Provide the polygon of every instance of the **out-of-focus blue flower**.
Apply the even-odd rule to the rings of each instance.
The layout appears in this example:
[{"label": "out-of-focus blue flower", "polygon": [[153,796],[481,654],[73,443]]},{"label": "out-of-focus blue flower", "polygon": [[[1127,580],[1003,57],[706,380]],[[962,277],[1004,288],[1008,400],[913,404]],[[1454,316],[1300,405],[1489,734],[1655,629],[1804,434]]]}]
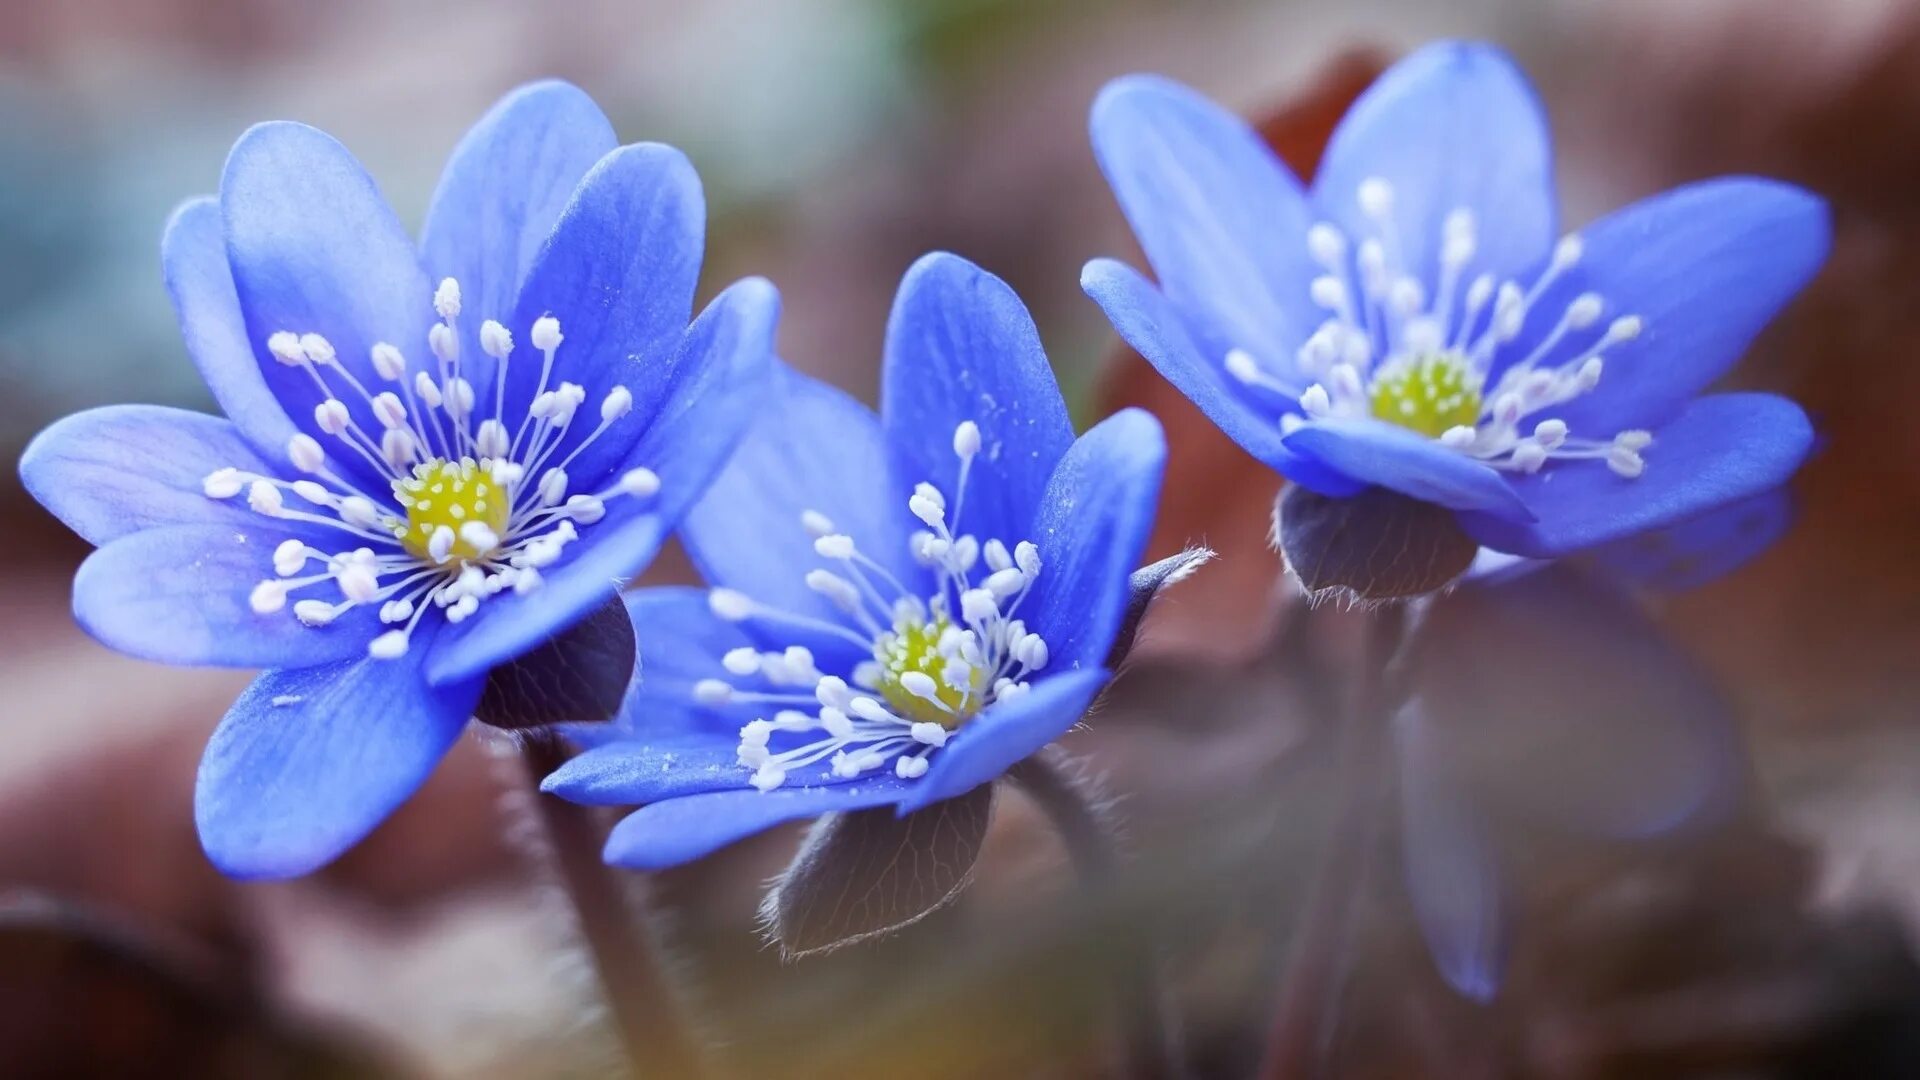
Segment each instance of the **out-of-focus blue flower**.
[{"label": "out-of-focus blue flower", "polygon": [[1691,184],[1640,202],[1560,237],[1547,124],[1532,90],[1506,55],[1488,46],[1441,42],[1397,64],[1358,100],[1336,131],[1309,191],[1242,121],[1185,87],[1152,75],[1120,78],[1100,93],[1090,119],[1095,152],[1158,278],[1158,287],[1111,259],[1089,263],[1082,283],[1124,337],[1247,451],[1310,490],[1341,498],[1375,485],[1450,509],[1471,537],[1503,552],[1550,558],[1672,523],[1781,485],[1810,450],[1811,426],[1797,405],[1765,394],[1698,395],[1728,370],[1763,326],[1817,271],[1830,245],[1825,204],[1804,190],[1768,180],[1735,176]]},{"label": "out-of-focus blue flower", "polygon": [[764,280],[737,283],[688,326],[706,222],[699,179],[681,153],[656,143],[619,147],[604,115],[575,87],[543,82],[510,94],[471,131],[450,159],[417,248],[360,165],[331,137],[298,123],[267,123],[247,131],[230,154],[218,194],[179,209],[162,240],[165,275],[189,350],[227,418],[131,404],[85,412],[55,423],[27,449],[20,471],[34,497],[98,547],[75,578],[75,617],[101,642],[135,656],[175,664],[267,668],[216,730],[200,769],[195,811],[203,846],[222,871],[242,877],[284,877],[316,869],[359,839],[421,783],[470,718],[489,669],[531,649],[609,599],[617,579],[639,570],[725,461],[764,389],[779,298]]},{"label": "out-of-focus blue flower", "polygon": [[646,589],[628,596],[648,665],[625,710],[631,733],[588,750],[547,779],[544,789],[583,803],[643,806],[615,827],[606,850],[610,862],[641,869],[679,864],[782,821],[887,804],[908,812],[986,784],[1076,723],[1110,675],[1104,664],[1129,603],[1129,583],[1153,521],[1165,454],[1159,423],[1138,409],[1119,412],[1077,440],[1027,309],[1003,282],[958,257],[934,253],[905,275],[888,325],[879,415],[824,384],[783,369],[773,406],[759,417],[735,458],[682,526],[686,546],[713,589]]}]

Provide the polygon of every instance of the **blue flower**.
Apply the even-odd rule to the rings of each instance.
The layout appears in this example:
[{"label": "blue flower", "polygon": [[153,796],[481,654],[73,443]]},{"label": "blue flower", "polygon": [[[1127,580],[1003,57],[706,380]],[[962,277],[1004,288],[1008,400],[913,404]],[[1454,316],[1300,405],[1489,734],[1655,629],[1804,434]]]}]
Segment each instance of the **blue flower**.
[{"label": "blue flower", "polygon": [[1082,283],[1124,337],[1244,449],[1309,490],[1339,498],[1375,485],[1449,509],[1468,536],[1502,551],[1545,558],[1608,542],[1780,486],[1810,450],[1811,426],[1798,406],[1767,394],[1698,395],[1728,370],[1767,321],[1817,272],[1830,244],[1825,204],[1803,190],[1759,178],[1729,177],[1688,185],[1640,202],[1559,238],[1547,125],[1533,92],[1505,54],[1486,46],[1442,42],[1410,55],[1365,92],[1336,130],[1312,188],[1307,190],[1243,122],[1187,88],[1155,76],[1126,76],[1105,88],[1091,111],[1096,154],[1159,280],[1158,287],[1111,259],[1089,263]]},{"label": "blue flower", "polygon": [[20,464],[27,490],[98,549],[82,565],[74,585],[75,618],[99,641],[133,656],[174,664],[267,668],[215,731],[199,771],[195,816],[208,856],[229,875],[279,878],[311,871],[353,844],[418,787],[472,715],[488,671],[538,645],[612,597],[616,580],[639,570],[725,461],[764,389],[779,298],[764,280],[737,283],[688,326],[703,246],[704,200],[695,171],[679,152],[656,143],[619,147],[604,115],[577,88],[544,82],[510,94],[465,137],[446,168],[417,249],[362,167],[330,136],[296,123],[252,127],[230,152],[217,196],[190,201],[175,214],[162,241],[165,275],[187,346],[227,419],[144,405],[111,406],[64,419],[37,437]]},{"label": "blue flower", "polygon": [[726,471],[688,517],[681,535],[712,590],[649,589],[628,596],[648,666],[624,711],[633,728],[626,738],[592,748],[546,779],[544,789],[583,803],[642,806],[611,833],[608,860],[642,870],[679,864],[782,821],[887,804],[904,813],[974,790],[1052,741],[1079,719],[1110,676],[1105,663],[1129,603],[1129,582],[1153,520],[1166,449],[1157,421],[1136,409],[1116,414],[1077,440],[1030,315],[1005,283],[955,255],[924,256],[903,278],[886,337],[880,414],[790,369],[777,375],[776,403],[761,416]]}]

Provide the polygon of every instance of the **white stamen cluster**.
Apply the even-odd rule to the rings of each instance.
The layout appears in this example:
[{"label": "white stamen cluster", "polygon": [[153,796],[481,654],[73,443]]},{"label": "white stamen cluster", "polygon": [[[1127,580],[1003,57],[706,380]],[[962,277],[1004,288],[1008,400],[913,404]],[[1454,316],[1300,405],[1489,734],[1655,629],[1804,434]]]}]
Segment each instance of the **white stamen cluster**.
[{"label": "white stamen cluster", "polygon": [[806,585],[829,600],[844,622],[769,607],[736,590],[716,587],[709,595],[711,611],[727,621],[796,628],[849,640],[871,655],[844,676],[822,673],[809,650],[797,645],[773,652],[739,647],[721,658],[730,680],[759,680],[753,688],[720,677],[700,681],[692,693],[705,705],[754,704],[778,710],[741,728],[737,755],[753,786],[765,792],[782,786],[791,771],[824,761],[843,779],[888,767],[903,780],[926,774],[930,755],[981,709],[1028,691],[1028,680],[1048,664],[1048,645],[1016,616],[1042,568],[1039,550],[1024,539],[1011,546],[958,531],[972,462],[982,447],[979,427],[969,420],[958,425],[952,442],[961,466],[951,515],[943,493],[930,483],[917,484],[907,504],[925,527],[910,538],[912,557],[936,577],[931,596],[916,595],[823,514],[809,509],[799,521],[824,565],[806,572]]},{"label": "white stamen cluster", "polygon": [[556,353],[563,340],[556,317],[537,318],[528,337],[542,356],[541,378],[527,411],[509,437],[505,407],[507,369],[515,347],[511,331],[489,318],[477,333],[482,348],[496,363],[495,385],[480,392],[461,374],[460,285],[450,277],[437,287],[433,301],[438,318],[427,338],[432,370],[413,368],[398,346],[384,342],[371,346],[369,362],[383,388],[374,391],[340,361],[332,344],[317,333],[274,332],[265,345],[278,363],[306,371],[322,396],[314,411],[315,428],[388,480],[388,491],[367,491],[332,468],[320,440],[303,432],[288,440],[287,460],[305,479],[290,481],[226,467],[206,476],[202,490],[213,499],[231,499],[245,492],[251,509],[267,517],[319,526],[344,534],[342,547],[329,551],[289,538],[273,554],[276,577],[256,584],[249,601],[259,615],[278,613],[293,599],[293,617],[312,628],[325,627],[354,606],[378,604],[379,621],[391,627],[368,642],[369,655],[386,660],[406,654],[412,634],[431,610],[456,623],[471,617],[488,598],[508,590],[523,594],[541,586],[541,574],[586,527],[604,517],[606,500],[619,497],[650,498],[660,481],[648,468],[631,469],[606,491],[569,493],[568,466],[632,407],[632,393],[618,385],[601,401],[599,425],[564,456],[554,460],[587,396],[582,386],[564,381],[550,387]]},{"label": "white stamen cluster", "polygon": [[1324,417],[1373,417],[1419,430],[1446,447],[1507,471],[1534,473],[1550,460],[1601,459],[1621,477],[1638,477],[1645,467],[1641,452],[1653,441],[1646,431],[1626,430],[1604,439],[1574,437],[1563,420],[1542,415],[1594,389],[1602,376],[1607,351],[1639,337],[1644,321],[1634,314],[1617,315],[1602,323],[1609,307],[1604,296],[1586,291],[1568,302],[1553,325],[1525,355],[1505,364],[1504,351],[1519,339],[1547,291],[1581,260],[1585,251],[1577,234],[1559,240],[1545,269],[1530,285],[1484,273],[1468,277],[1478,250],[1477,222],[1471,210],[1455,209],[1444,220],[1437,282],[1431,290],[1405,266],[1392,215],[1396,192],[1388,182],[1374,177],[1361,183],[1355,196],[1371,231],[1357,243],[1335,224],[1321,222],[1309,228],[1306,247],[1324,272],[1310,283],[1310,297],[1329,316],[1297,351],[1298,383],[1278,376],[1249,351],[1234,348],[1222,360],[1229,374],[1243,384],[1297,400],[1299,411],[1282,417],[1286,429]]}]

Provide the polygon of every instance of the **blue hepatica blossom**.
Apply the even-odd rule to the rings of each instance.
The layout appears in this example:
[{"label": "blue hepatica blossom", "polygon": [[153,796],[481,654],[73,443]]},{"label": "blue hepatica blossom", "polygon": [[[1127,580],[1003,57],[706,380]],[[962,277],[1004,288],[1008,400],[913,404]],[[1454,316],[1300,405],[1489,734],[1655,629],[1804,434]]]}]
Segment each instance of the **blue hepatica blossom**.
[{"label": "blue hepatica blossom", "polygon": [[448,164],[417,248],[359,164],[330,136],[296,123],[253,127],[233,147],[216,197],[193,200],[176,213],[163,240],[164,271],[188,348],[227,418],[132,404],[63,419],[33,442],[20,467],[28,490],[98,549],[77,573],[73,610],[90,634],[122,652],[167,663],[267,668],[215,731],[199,772],[195,814],[205,850],[228,874],[283,877],[315,869],[358,840],[421,783],[470,718],[489,670],[540,644],[613,596],[616,580],[641,568],[729,454],[763,389],[779,300],[765,281],[741,281],[688,326],[705,231],[703,193],[687,159],[661,144],[618,145],[604,115],[575,87],[544,82],[509,95],[468,134]]},{"label": "blue hepatica blossom", "polygon": [[1443,42],[1417,52],[1388,72],[1358,100],[1334,134],[1312,188],[1305,188],[1244,122],[1185,87],[1155,76],[1128,76],[1106,87],[1091,112],[1097,156],[1157,276],[1158,287],[1111,259],[1089,263],[1082,283],[1125,338],[1246,450],[1307,489],[1340,498],[1375,485],[1447,508],[1479,543],[1517,555],[1556,556],[1668,524],[1782,484],[1809,451],[1812,429],[1799,407],[1772,395],[1699,393],[1727,371],[1762,327],[1817,271],[1830,245],[1825,205],[1800,188],[1738,176],[1691,184],[1637,203],[1564,237],[1559,234],[1547,124],[1533,91],[1505,54],[1486,46]]},{"label": "blue hepatica blossom", "polygon": [[903,279],[887,332],[880,415],[826,385],[787,370],[735,459],[687,519],[681,535],[712,589],[650,589],[629,595],[648,669],[625,709],[633,730],[576,758],[547,779],[545,789],[584,803],[643,806],[612,831],[608,860],[638,869],[676,865],[782,821],[887,804],[906,813],[986,784],[1076,723],[1110,676],[1104,665],[1129,602],[1129,583],[1152,523],[1166,451],[1158,423],[1138,409],[1119,412],[1077,440],[1028,311],[1004,283],[962,259],[938,253],[921,259]]}]

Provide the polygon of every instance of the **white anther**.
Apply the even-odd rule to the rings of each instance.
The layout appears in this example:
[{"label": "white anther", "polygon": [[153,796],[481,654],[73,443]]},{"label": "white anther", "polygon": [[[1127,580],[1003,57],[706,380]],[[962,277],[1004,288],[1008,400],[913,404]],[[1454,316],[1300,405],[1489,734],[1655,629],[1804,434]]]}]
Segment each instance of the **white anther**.
[{"label": "white anther", "polygon": [[457,280],[447,276],[440,281],[435,291],[433,301],[436,312],[442,319],[452,319],[459,315],[461,308],[461,290]]},{"label": "white anther", "polygon": [[1317,418],[1328,415],[1331,410],[1331,401],[1327,390],[1318,382],[1307,388],[1298,400],[1302,411],[1309,417]]},{"label": "white anther", "polygon": [[1030,671],[1038,671],[1046,666],[1050,658],[1049,648],[1045,640],[1038,634],[1027,634],[1021,641],[1015,658]]},{"label": "white anther", "polygon": [[295,468],[301,472],[309,474],[318,474],[325,466],[325,455],[317,440],[303,433],[298,433],[290,437],[287,449],[288,458]]},{"label": "white anther", "polygon": [[269,580],[258,583],[251,591],[249,597],[249,606],[254,613],[264,615],[279,611],[286,605],[287,587],[281,582]]},{"label": "white anther", "polygon": [[202,481],[203,492],[207,497],[222,500],[234,497],[247,485],[239,470],[231,467],[223,467],[208,474]]},{"label": "white anther", "polygon": [[385,624],[391,624],[403,622],[410,618],[415,609],[414,602],[406,597],[388,601],[382,605],[379,611],[379,620]]},{"label": "white anther", "polygon": [[1375,219],[1384,218],[1392,213],[1394,201],[1394,191],[1392,185],[1384,178],[1372,177],[1362,181],[1357,189],[1358,203],[1363,213]]},{"label": "white anther", "polygon": [[386,660],[396,659],[406,654],[410,643],[408,633],[400,628],[386,632],[373,639],[368,646],[368,653],[372,658]]},{"label": "white anther", "polygon": [[558,348],[563,339],[559,322],[554,316],[548,315],[536,319],[532,326],[530,338],[534,346],[543,351],[551,351]]},{"label": "white anther", "polygon": [[1242,349],[1234,348],[1227,353],[1225,359],[1225,367],[1228,373],[1237,380],[1246,384],[1253,384],[1261,380],[1262,376],[1258,362],[1250,353]]},{"label": "white anther", "polygon": [[282,577],[289,577],[299,572],[307,560],[306,545],[301,540],[289,539],[277,546],[273,558],[274,571]]},{"label": "white anther", "polygon": [[952,564],[964,572],[970,571],[977,561],[979,552],[979,543],[976,537],[970,534],[960,536],[953,542],[950,556]]},{"label": "white anther", "polygon": [[337,436],[342,434],[350,426],[351,416],[344,402],[330,398],[317,404],[314,409],[315,424],[325,433]]},{"label": "white anther", "polygon": [[849,613],[858,610],[860,603],[859,592],[852,583],[827,570],[815,569],[805,574],[805,582],[808,587],[824,596],[836,606]]},{"label": "white anther", "polygon": [[1439,436],[1439,442],[1444,446],[1456,450],[1468,448],[1474,443],[1477,434],[1474,427],[1463,425],[1450,427]]},{"label": "white anther", "polygon": [[1476,249],[1476,222],[1472,211],[1459,207],[1448,214],[1443,227],[1442,261],[1445,265],[1457,268],[1464,265],[1471,259]]},{"label": "white anther", "polygon": [[437,564],[445,563],[450,555],[456,539],[455,531],[447,525],[441,525],[434,530],[429,539],[428,546],[428,553],[433,562]]},{"label": "white anther", "polygon": [[1014,554],[1015,565],[1030,579],[1037,577],[1042,567],[1041,556],[1036,545],[1029,541],[1021,541],[1016,544]]},{"label": "white anther", "polygon": [[377,577],[371,569],[356,562],[343,569],[338,575],[337,580],[342,593],[347,599],[357,604],[369,602],[375,598],[379,589]]},{"label": "white anther", "polygon": [[1607,336],[1618,342],[1630,341],[1638,337],[1644,328],[1644,320],[1639,316],[1633,315],[1616,318],[1610,325]]},{"label": "white anther", "polygon": [[1503,427],[1511,427],[1517,423],[1524,409],[1524,402],[1518,394],[1508,393],[1500,395],[1492,404],[1491,412],[1495,422]]},{"label": "white anther", "polygon": [[1526,473],[1535,473],[1548,461],[1549,453],[1547,448],[1534,441],[1525,441],[1516,445],[1512,451],[1511,458],[1514,467]]},{"label": "white anther", "polygon": [[925,756],[903,755],[895,759],[895,774],[901,779],[916,779],[925,775],[929,768],[929,764]]},{"label": "white anther", "polygon": [[985,589],[976,588],[963,591],[960,597],[963,620],[971,624],[981,624],[997,619],[999,615],[999,608],[994,594]]},{"label": "white anther", "polygon": [[1644,449],[1653,443],[1654,438],[1651,432],[1639,429],[1630,429],[1619,432],[1614,438],[1613,444],[1628,450],[1638,451]]},{"label": "white anther", "polygon": [[711,706],[723,705],[731,701],[734,691],[731,685],[719,679],[705,679],[697,681],[693,688],[693,696],[699,704]]},{"label": "white anther", "polygon": [[933,702],[938,702],[939,687],[935,680],[923,671],[907,671],[898,676],[901,687],[914,696]]},{"label": "white anther", "polygon": [[862,696],[855,696],[848,703],[847,708],[854,716],[869,722],[880,723],[892,722],[894,718],[888,710],[873,698]]},{"label": "white anther", "polygon": [[538,570],[531,567],[518,568],[518,573],[513,582],[513,589],[516,595],[527,595],[535,591],[543,584],[544,580]]},{"label": "white anther", "polygon": [[812,537],[816,539],[832,533],[836,531],[833,521],[824,514],[811,509],[801,511],[800,520],[803,529]]},{"label": "white anther", "polygon": [[554,392],[551,419],[555,423],[563,426],[570,422],[578,407],[585,399],[585,391],[582,386],[569,382],[563,382]]},{"label": "white anther", "polygon": [[499,459],[505,457],[510,451],[510,442],[506,427],[499,419],[490,418],[481,422],[475,434],[475,450],[484,459]]},{"label": "white anther", "polygon": [[1343,363],[1334,366],[1328,373],[1328,389],[1333,400],[1348,401],[1364,396],[1363,383],[1358,371],[1353,365]]},{"label": "white anther", "polygon": [[1562,420],[1554,418],[1540,421],[1535,427],[1533,433],[1534,439],[1549,450],[1557,448],[1564,442],[1568,434],[1568,425]]},{"label": "white anther", "polygon": [[256,512],[269,516],[277,516],[283,509],[283,498],[278,488],[264,480],[254,480],[248,488],[249,505]]},{"label": "white anther", "polygon": [[1584,253],[1584,242],[1578,234],[1568,234],[1559,240],[1552,254],[1552,265],[1555,270],[1564,270],[1579,262]]},{"label": "white anther", "polygon": [[370,499],[359,495],[351,495],[342,499],[338,509],[341,518],[349,524],[364,526],[372,526],[378,523],[380,515],[377,507]]},{"label": "white anther", "polygon": [[751,647],[737,647],[726,652],[722,658],[723,665],[727,671],[737,676],[748,676],[758,673],[761,667],[761,661],[759,653]]},{"label": "white anther", "polygon": [[1347,289],[1343,279],[1324,275],[1312,279],[1309,293],[1311,300],[1319,307],[1330,310],[1339,310],[1345,306],[1347,299]]},{"label": "white anther", "polygon": [[324,601],[308,599],[295,602],[292,612],[300,622],[310,627],[322,627],[331,623],[336,618],[336,611],[333,605]]},{"label": "white anther", "polygon": [[491,319],[482,322],[479,333],[479,339],[483,351],[497,360],[506,360],[512,350],[513,342],[511,332],[500,323]]},{"label": "white anther", "polygon": [[1026,576],[1018,568],[1008,568],[991,573],[982,585],[998,599],[1004,599],[1020,591],[1026,583]]},{"label": "white anther", "polygon": [[619,482],[619,488],[622,493],[631,497],[648,498],[658,493],[662,484],[659,476],[650,469],[643,467],[637,467],[624,472]]},{"label": "white anther", "polygon": [[444,397],[448,414],[458,420],[471,414],[475,401],[475,393],[470,382],[462,377],[454,377],[447,380],[444,387]]},{"label": "white anther", "polygon": [[756,719],[743,726],[739,731],[739,739],[741,747],[765,747],[774,729],[771,723],[763,719]]},{"label": "white anther", "polygon": [[939,724],[928,722],[917,722],[910,727],[910,735],[917,742],[936,748],[944,746],[951,734],[946,728]]},{"label": "white anther", "polygon": [[1468,312],[1476,312],[1485,307],[1494,294],[1496,285],[1494,277],[1489,274],[1482,274],[1475,278],[1468,288],[1465,299],[1465,305]]},{"label": "white anther", "polygon": [[1584,392],[1593,389],[1601,379],[1604,369],[1604,359],[1599,356],[1593,356],[1584,361],[1576,373],[1576,379],[1579,389]]},{"label": "white anther", "polygon": [[1316,262],[1326,268],[1337,271],[1343,268],[1348,248],[1347,238],[1340,229],[1330,223],[1320,222],[1309,227],[1307,234],[1308,250]]},{"label": "white anther", "polygon": [[815,685],[815,695],[820,704],[827,708],[843,710],[849,708],[854,696],[847,683],[838,676],[825,676]]},{"label": "white anther", "polygon": [[592,524],[602,519],[605,515],[605,506],[603,500],[595,496],[583,493],[570,496],[566,501],[565,507],[569,516],[582,524]]},{"label": "white anther", "polygon": [[489,525],[478,521],[468,521],[459,528],[459,537],[479,554],[484,555],[494,550],[500,544],[500,538]]},{"label": "white anther", "polygon": [[384,428],[391,429],[408,426],[408,417],[406,409],[399,396],[390,391],[383,391],[373,397],[371,404],[374,415]]},{"label": "white anther", "polygon": [[995,572],[1006,569],[1014,565],[1012,558],[1004,544],[999,539],[989,539],[982,545],[982,556],[989,570]]},{"label": "white anther", "polygon": [[1638,477],[1643,473],[1645,466],[1644,460],[1638,452],[1631,448],[1616,444],[1609,447],[1605,455],[1606,463],[1611,470],[1621,477],[1630,479]]},{"label": "white anther", "polygon": [[329,497],[329,493],[325,486],[314,481],[308,480],[293,481],[289,486],[295,495],[308,502],[317,505],[325,505]]},{"label": "white anther", "polygon": [[381,443],[382,456],[387,463],[397,469],[403,468],[412,461],[416,455],[416,441],[411,431],[405,428],[392,428],[383,433]]},{"label": "white anther", "polygon": [[280,363],[287,366],[300,366],[306,362],[306,354],[300,343],[299,335],[283,330],[270,334],[266,343],[269,353]]},{"label": "white anther", "polygon": [[1604,306],[1604,300],[1598,293],[1588,292],[1580,295],[1568,306],[1566,317],[1569,326],[1575,329],[1584,329],[1596,322],[1602,313]]},{"label": "white anther", "polygon": [[1393,282],[1389,295],[1389,307],[1404,318],[1420,312],[1425,304],[1425,292],[1419,281],[1411,277],[1402,277]]},{"label": "white anther", "polygon": [[813,546],[817,554],[824,558],[840,560],[850,559],[855,555],[856,547],[853,537],[843,534],[829,534],[816,539]]},{"label": "white anther", "polygon": [[787,775],[785,771],[770,762],[759,766],[751,776],[749,781],[752,786],[762,792],[772,791],[783,785]]},{"label": "white anther", "polygon": [[540,503],[545,506],[558,505],[565,497],[568,479],[566,472],[558,467],[551,467],[543,473],[538,484],[537,491]]},{"label": "white anther", "polygon": [[332,365],[337,358],[335,349],[326,338],[316,333],[306,333],[299,338],[302,352],[314,365],[325,366]]},{"label": "white anther", "polygon": [[403,354],[394,346],[385,342],[380,342],[373,345],[370,351],[371,362],[377,374],[387,381],[397,382],[404,376],[406,364]]},{"label": "white anther", "polygon": [[923,492],[918,491],[910,498],[908,504],[910,512],[917,518],[929,526],[936,529],[942,527],[944,520],[944,502],[936,497],[930,497]]},{"label": "white anther", "polygon": [[606,396],[601,403],[600,414],[603,422],[611,422],[624,416],[631,411],[633,404],[633,395],[625,386],[616,386]]},{"label": "white anther", "polygon": [[431,327],[428,334],[429,349],[439,361],[445,363],[451,362],[459,356],[459,339],[453,328],[445,323],[439,323]]},{"label": "white anther", "polygon": [[496,485],[503,487],[511,487],[518,484],[525,474],[525,466],[508,460],[496,460],[491,466],[490,475]]},{"label": "white anther", "polygon": [[428,374],[424,371],[415,373],[415,388],[416,394],[422,404],[428,409],[437,408],[442,404],[442,397],[439,389]]},{"label": "white anther", "polygon": [[710,591],[708,599],[710,609],[715,616],[730,622],[743,621],[752,615],[754,605],[750,598],[736,590],[724,588],[715,588]]}]

